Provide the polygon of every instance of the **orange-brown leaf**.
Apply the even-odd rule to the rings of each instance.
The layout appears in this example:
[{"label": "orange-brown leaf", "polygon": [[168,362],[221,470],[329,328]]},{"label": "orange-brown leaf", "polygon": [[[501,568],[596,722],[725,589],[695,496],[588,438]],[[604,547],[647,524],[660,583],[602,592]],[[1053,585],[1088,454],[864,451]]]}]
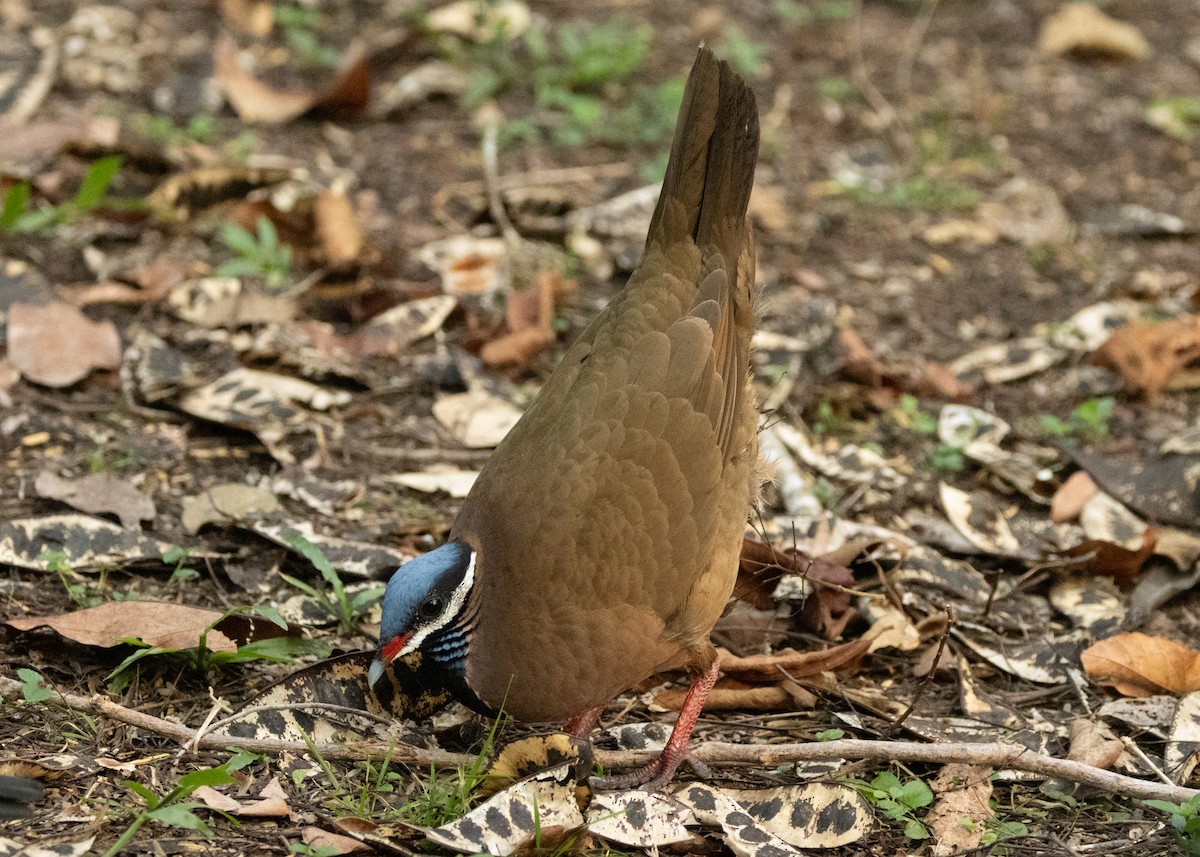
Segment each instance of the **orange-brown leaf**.
[{"label": "orange-brown leaf", "polygon": [[1147,696],[1164,693],[1180,695],[1200,690],[1200,653],[1176,641],[1135,632],[1117,635],[1097,642],[1082,653],[1081,660],[1086,673],[1095,682],[1112,686],[1119,692],[1128,696]]}]

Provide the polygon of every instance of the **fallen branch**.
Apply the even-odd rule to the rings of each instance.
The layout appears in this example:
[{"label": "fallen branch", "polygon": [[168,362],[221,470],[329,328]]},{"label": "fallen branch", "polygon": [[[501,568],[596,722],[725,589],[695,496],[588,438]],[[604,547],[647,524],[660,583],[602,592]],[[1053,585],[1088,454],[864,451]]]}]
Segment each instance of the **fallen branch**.
[{"label": "fallen branch", "polygon": [[[691,756],[708,765],[750,764],[773,768],[783,764],[806,761],[871,760],[940,764],[959,763],[1019,771],[1072,781],[1110,794],[1183,803],[1200,794],[1200,790],[1131,777],[1078,762],[1055,758],[1011,744],[935,743],[846,739],[834,741],[760,745],[711,742],[695,746]],[[290,752],[304,755],[312,749],[326,759],[362,759],[386,757],[397,763],[421,766],[435,765],[449,767],[471,763],[473,755],[426,749],[405,744],[374,741],[308,745],[303,742],[270,738],[238,738],[210,733],[197,737],[197,731],[183,724],[135,711],[101,696],[88,697],[74,694],[59,694],[59,701],[71,710],[102,717],[172,738],[184,746],[210,750],[237,747],[256,752]],[[595,760],[607,770],[634,767],[653,759],[655,751],[595,751]],[[0,676],[0,697],[18,697],[23,683]]]}]

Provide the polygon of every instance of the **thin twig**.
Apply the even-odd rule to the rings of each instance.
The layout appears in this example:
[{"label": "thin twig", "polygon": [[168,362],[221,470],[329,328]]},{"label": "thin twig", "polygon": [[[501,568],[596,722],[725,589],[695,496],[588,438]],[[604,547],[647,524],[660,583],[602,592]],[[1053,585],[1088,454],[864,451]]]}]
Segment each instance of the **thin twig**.
[{"label": "thin twig", "polygon": [[[1017,745],[995,743],[985,744],[950,742],[929,744],[906,742],[847,739],[834,741],[763,745],[710,742],[696,746],[691,755],[704,764],[755,765],[773,769],[783,764],[805,761],[870,760],[942,764],[957,763],[1020,771],[1064,779],[1110,793],[1140,799],[1159,799],[1181,804],[1199,795],[1200,790],[1134,778],[1078,762],[1050,757]],[[195,740],[195,750],[237,748],[260,752],[317,753],[328,759],[362,759],[386,757],[401,764],[451,766],[470,763],[474,758],[470,755],[377,741],[320,744],[271,738],[239,738],[209,734]],[[175,739],[183,746],[196,738],[196,731],[186,725],[133,710],[100,696],[61,694],[58,699],[71,710],[104,717]],[[656,751],[596,751],[595,760],[607,770],[641,766],[655,757]],[[19,697],[23,683],[0,676],[0,697]]]}]

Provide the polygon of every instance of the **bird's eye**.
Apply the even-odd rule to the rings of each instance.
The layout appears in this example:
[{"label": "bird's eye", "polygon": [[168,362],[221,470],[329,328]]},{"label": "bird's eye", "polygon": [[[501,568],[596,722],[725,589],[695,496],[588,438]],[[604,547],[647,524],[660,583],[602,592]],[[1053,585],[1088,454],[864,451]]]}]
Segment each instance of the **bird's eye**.
[{"label": "bird's eye", "polygon": [[425,619],[435,619],[441,614],[444,608],[444,602],[442,598],[438,596],[432,596],[423,602],[419,609],[420,616]]}]

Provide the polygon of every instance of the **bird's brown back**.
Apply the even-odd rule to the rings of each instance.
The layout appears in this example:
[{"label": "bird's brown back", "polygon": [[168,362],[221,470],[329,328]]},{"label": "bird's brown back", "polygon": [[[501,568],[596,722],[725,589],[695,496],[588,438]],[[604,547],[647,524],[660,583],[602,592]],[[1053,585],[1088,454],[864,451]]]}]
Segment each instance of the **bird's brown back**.
[{"label": "bird's brown back", "polygon": [[464,538],[478,550],[478,617],[467,666],[467,681],[486,702],[526,721],[562,720],[603,703],[664,665],[701,661],[712,651],[707,638],[732,589],[757,459],[756,408],[747,376],[749,344],[753,331],[753,248],[745,216],[757,152],[757,114],[753,95],[737,74],[702,48],[687,84],[668,168],[642,259],[627,285],[570,349],[538,397],[484,467],[455,524],[453,537]]}]

